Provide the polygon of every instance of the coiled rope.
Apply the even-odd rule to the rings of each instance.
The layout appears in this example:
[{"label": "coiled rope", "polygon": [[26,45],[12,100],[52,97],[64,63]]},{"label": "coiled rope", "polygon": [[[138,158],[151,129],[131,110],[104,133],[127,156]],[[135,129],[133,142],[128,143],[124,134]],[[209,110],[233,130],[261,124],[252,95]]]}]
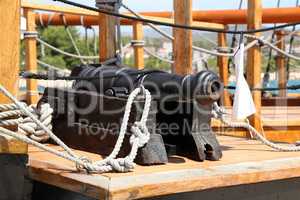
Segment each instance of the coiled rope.
[{"label": "coiled rope", "polygon": [[[4,104],[0,105],[0,114],[1,126],[18,126],[18,132],[23,134],[38,142],[46,142],[49,138],[49,137],[45,131],[39,127],[28,117],[23,118],[24,114],[23,111],[19,109],[18,108],[15,104]],[[29,107],[30,112],[38,118],[48,129],[52,130],[52,125],[51,125],[53,109],[51,108],[49,104],[44,104],[39,111],[33,107]],[[8,118],[12,118],[13,117],[19,117],[16,119],[6,119]]]}]

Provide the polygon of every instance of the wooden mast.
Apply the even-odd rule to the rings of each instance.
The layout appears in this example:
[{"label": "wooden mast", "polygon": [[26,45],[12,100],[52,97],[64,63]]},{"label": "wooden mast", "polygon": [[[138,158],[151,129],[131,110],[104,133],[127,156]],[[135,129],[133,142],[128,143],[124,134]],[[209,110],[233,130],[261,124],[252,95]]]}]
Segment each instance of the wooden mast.
[{"label": "wooden mast", "polygon": [[[174,28],[173,35],[174,35],[173,50],[174,61],[173,72],[177,74],[183,75],[190,74],[192,71],[192,59],[193,55],[192,46],[192,32],[191,30],[179,29]],[[192,0],[174,0],[174,20],[176,24],[178,24],[191,25],[193,20],[192,19]]]},{"label": "wooden mast", "polygon": [[[134,46],[134,51],[135,67],[138,69],[143,69],[144,67],[144,48],[142,44],[140,45],[138,45]],[[143,23],[141,22],[136,22],[134,23],[133,24],[133,39],[137,41],[142,41],[144,38],[143,27]]]},{"label": "wooden mast", "polygon": [[[102,62],[115,57],[116,55],[116,27],[115,29],[116,23],[116,17],[111,16],[100,13],[99,14],[99,50],[100,62]],[[97,4],[103,0],[96,0]],[[111,6],[111,3],[106,5]]]},{"label": "wooden mast", "polygon": [[[222,56],[218,56],[218,60],[219,72],[222,83],[223,81],[224,86],[228,86],[229,82],[228,71],[228,57]],[[218,33],[218,46],[219,46],[223,48],[227,46],[227,41],[226,34],[224,33]],[[226,106],[231,106],[231,102],[229,94],[227,90],[224,90],[223,99],[223,105]]]},{"label": "wooden mast", "polygon": [[[283,55],[279,53],[278,53],[276,57],[276,63],[278,74],[278,85],[280,88],[288,86],[287,85],[287,80],[286,65],[286,57]],[[277,31],[276,33],[277,41],[280,41],[277,43],[277,47],[282,50],[285,51],[285,47],[284,32],[282,31]],[[279,92],[279,96],[282,97],[286,97],[287,95],[287,91],[285,90],[280,90]]]},{"label": "wooden mast", "polygon": [[[19,87],[19,83],[20,45],[20,0],[0,0],[0,22],[1,26],[0,37],[0,42],[1,46],[0,51],[0,84],[8,90],[12,95],[17,96],[18,91]],[[17,154],[27,154],[27,145],[12,138],[0,135],[0,153]],[[2,94],[0,94],[0,104],[11,103],[9,99]]]},{"label": "wooden mast", "polygon": [[[34,37],[28,37],[30,38],[25,38],[26,58],[26,71],[27,71],[35,73],[37,72],[37,49],[36,38]],[[26,99],[28,104],[36,104],[38,101],[37,80],[31,79],[29,79],[25,82],[27,82],[27,88]],[[24,13],[26,18],[27,24],[27,31],[34,32],[36,32],[35,16],[35,12],[33,10],[29,9],[24,9]]]},{"label": "wooden mast", "polygon": [[[4,86],[11,93],[16,96],[18,91],[19,83],[19,69],[20,59],[19,57],[20,51],[20,1],[19,0],[0,0],[0,22],[1,26],[0,37],[0,42],[1,46],[0,51],[0,84]],[[0,93],[0,103],[10,103],[10,100]]]},{"label": "wooden mast", "polygon": [[[255,46],[248,50],[247,67],[247,80],[249,84],[250,88],[260,88],[261,86],[261,50],[259,46]],[[257,29],[261,28],[262,22],[262,4],[261,0],[248,0],[248,28],[249,30],[253,29]],[[255,129],[259,131],[263,130],[262,129],[261,124],[261,92],[259,91],[253,91],[252,93],[255,106],[256,106],[256,113],[252,116],[250,118],[250,122]],[[257,36],[260,36],[260,33],[256,33],[253,35]]]}]

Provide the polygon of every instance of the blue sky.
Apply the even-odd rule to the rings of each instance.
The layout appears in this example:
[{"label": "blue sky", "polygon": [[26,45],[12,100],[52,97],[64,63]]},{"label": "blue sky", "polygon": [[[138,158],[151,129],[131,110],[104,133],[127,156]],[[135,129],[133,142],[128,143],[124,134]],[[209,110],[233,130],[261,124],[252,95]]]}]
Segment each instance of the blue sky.
[{"label": "blue sky", "polygon": [[[135,10],[140,11],[153,11],[168,10],[172,10],[172,4],[173,0],[163,0],[159,1],[155,0],[123,0],[124,4],[125,3]],[[203,9],[205,10],[210,9],[234,9],[238,7],[240,0],[193,0],[193,8],[198,10]],[[277,0],[263,0],[263,7],[276,7],[277,3]],[[296,0],[281,0],[281,6],[284,7],[288,7],[295,6]],[[60,3],[56,2],[51,1],[53,0],[31,0],[32,2],[39,3],[43,3],[56,5],[60,5]],[[73,0],[76,2],[86,4],[93,6],[95,1],[93,0]],[[247,0],[244,0],[244,6],[245,8]]]}]

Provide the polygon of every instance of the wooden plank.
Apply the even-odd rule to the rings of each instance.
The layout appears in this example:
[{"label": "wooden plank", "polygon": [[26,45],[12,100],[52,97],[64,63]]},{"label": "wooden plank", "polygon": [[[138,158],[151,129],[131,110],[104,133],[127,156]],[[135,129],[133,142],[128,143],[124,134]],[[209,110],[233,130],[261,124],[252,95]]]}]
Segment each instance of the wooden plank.
[{"label": "wooden plank", "polygon": [[[138,69],[144,69],[144,46],[142,46],[136,45],[138,46],[134,46],[134,50],[135,66]],[[135,22],[133,25],[133,40],[139,41],[143,41],[144,39],[143,24],[140,22]]]},{"label": "wooden plank", "polygon": [[[32,37],[28,38],[25,38],[25,47],[26,55],[25,53],[26,59],[26,71],[32,72],[35,73],[37,72],[37,45],[36,38]],[[29,79],[27,81],[27,97],[26,99],[28,104],[35,104],[37,103],[39,98],[37,80]],[[34,10],[26,9],[24,11],[27,22],[27,31],[34,32],[36,31],[35,16]]]},{"label": "wooden plank", "polygon": [[[241,10],[233,9],[229,9],[223,10],[217,9],[219,10],[193,10],[193,20],[196,21],[210,22],[214,23],[229,24],[247,24],[247,10],[243,9]],[[300,17],[300,7],[285,7],[283,8],[264,8],[263,11],[262,21],[264,24],[277,23],[287,23],[298,22]],[[139,13],[147,16],[152,16],[168,18],[172,18],[173,13],[169,11],[156,11],[154,12],[148,11],[144,12]]]},{"label": "wooden plank", "polygon": [[[1,46],[0,51],[0,64],[1,62],[0,69],[0,84],[2,85],[9,91],[16,96],[18,91],[19,63],[20,32],[19,28],[20,20],[20,14],[19,7],[20,9],[20,4],[19,0],[13,0],[15,1],[7,0],[0,0],[0,22],[1,26],[0,37],[0,42]],[[0,103],[9,103],[10,101],[4,95],[0,94]]]},{"label": "wooden plank", "polygon": [[[300,107],[262,107],[261,112],[261,116],[263,128],[263,132],[268,139],[275,142],[282,142],[295,143],[296,141],[300,141]],[[215,131],[223,135],[226,135],[238,137],[246,137],[250,133],[246,130],[241,128],[232,128],[220,122],[219,120],[213,119],[211,125]],[[230,113],[232,112],[232,108],[227,108],[226,111],[229,115],[225,118],[230,121],[231,120]]]},{"label": "wooden plank", "polygon": [[[0,42],[1,46],[0,51],[0,84],[6,88],[10,92],[16,97],[18,92],[19,86],[19,75],[20,37],[20,0],[0,0],[0,22],[1,26],[0,37]],[[1,135],[0,138],[0,153],[22,154],[27,152],[27,145],[16,140],[12,138]],[[9,99],[2,94],[0,94],[0,104],[7,103],[12,103]]]},{"label": "wooden plank", "polygon": [[[192,21],[190,25],[201,28],[210,28],[214,29],[223,30],[226,28],[225,25],[218,23],[214,23],[198,21]],[[156,17],[152,16],[148,16],[142,15],[145,19],[157,21],[168,23],[174,24],[175,22],[175,20],[170,18]],[[132,16],[134,15],[127,14],[127,15]]]},{"label": "wooden plank", "polygon": [[[22,0],[21,5],[22,9],[23,8],[35,10],[47,11],[54,12],[70,14],[87,15],[94,16],[98,17],[98,12],[92,11],[85,9],[69,6],[62,6],[50,5],[33,3],[28,1]],[[45,24],[47,24],[46,22]]]},{"label": "wooden plank", "polygon": [[[221,24],[247,24],[247,10],[197,10],[193,12],[193,20],[196,21],[212,23]],[[263,9],[263,23],[290,23],[299,21],[300,13],[300,8],[296,7],[287,7],[285,8],[267,8]],[[98,16],[98,13],[93,11],[72,7],[49,5],[32,3],[28,1],[22,0],[22,7],[31,9],[40,10],[70,14],[82,15],[91,16]],[[168,11],[160,11],[156,12],[141,12],[142,15],[151,17],[168,18],[172,18],[173,13]],[[132,21],[123,19],[121,24],[131,25]],[[80,25],[79,20],[77,25]],[[96,22],[94,25],[98,24]]]},{"label": "wooden plank", "polygon": [[[224,86],[228,86],[229,82],[228,71],[228,57],[222,56],[218,56],[218,60],[219,72],[220,78],[224,85]],[[218,33],[218,46],[224,48],[227,46],[227,42],[226,35],[225,33]],[[222,98],[223,102],[222,102],[224,106],[230,106],[232,105],[231,102],[228,90],[224,90],[223,96]]]},{"label": "wooden plank", "polygon": [[0,154],[26,154],[28,150],[28,145],[26,143],[20,142],[20,141],[13,138],[9,137],[5,135],[0,134]]},{"label": "wooden plank", "polygon": [[[184,75],[190,74],[192,71],[192,60],[193,56],[192,45],[192,31],[190,30],[180,29],[174,28],[173,31],[174,38],[173,47],[173,53],[174,61],[173,72],[177,74]],[[192,23],[192,0],[174,0],[174,19],[176,24],[180,24],[191,25]]]},{"label": "wooden plank", "polygon": [[116,56],[116,29],[115,31],[116,18],[114,17],[99,13],[99,50],[100,62],[103,62]]},{"label": "wooden plank", "polygon": [[[254,47],[248,50],[247,65],[247,80],[250,87],[251,88],[261,88],[261,51],[259,46],[254,46]],[[262,22],[262,4],[261,0],[251,0],[253,1],[248,1],[248,29],[257,29],[261,28]],[[256,106],[256,113],[252,116],[250,118],[250,122],[256,129],[260,131],[261,129],[260,113],[261,107],[261,91],[253,91],[252,93],[255,106]],[[260,36],[260,34],[256,32],[255,36]]]},{"label": "wooden plank", "polygon": [[[82,25],[82,23],[87,26],[99,25],[98,14],[93,13],[79,14],[82,12],[77,12],[71,13],[71,14],[67,12],[68,13],[64,13],[64,15],[68,25]],[[50,25],[64,25],[64,21],[62,20],[61,13],[55,12],[50,14],[48,13],[39,13],[36,17],[36,24],[41,26],[41,22],[42,20],[42,24],[48,24],[49,20],[50,16],[51,17],[51,21]],[[203,22],[199,21],[194,21],[192,24],[193,26],[205,28],[212,28],[222,30],[226,27],[222,24],[216,23]],[[153,20],[161,22],[172,23],[174,23],[174,19],[159,17],[146,16],[142,15],[142,17],[149,20]],[[121,19],[121,25],[132,25],[137,21],[125,19]],[[126,15],[130,16],[134,16],[133,15],[127,14],[126,12]]]},{"label": "wooden plank", "polygon": [[[283,55],[279,53],[276,57],[276,65],[278,73],[278,86],[282,88],[286,87],[287,86],[287,82],[286,63],[286,57]],[[285,51],[285,46],[284,33],[281,31],[277,31],[276,33],[277,41],[280,41],[277,43],[277,47],[282,50]],[[287,95],[287,90],[280,90],[279,92],[279,96],[282,97],[286,97]]]},{"label": "wooden plank", "polygon": [[[280,152],[274,151],[256,141],[230,137],[218,136],[218,139],[224,148],[223,150],[224,156],[220,161],[211,161],[199,162],[178,156],[170,157],[169,163],[165,165],[149,166],[137,166],[133,172],[127,173],[86,174],[82,173],[76,173],[74,164],[32,147],[29,148],[29,176],[34,180],[41,181],[51,185],[55,185],[64,189],[71,190],[98,199],[133,199],[150,198],[161,195],[177,194],[185,192],[200,191],[216,188],[264,182],[300,177],[300,152]],[[77,155],[85,155],[94,160],[99,160],[99,155],[76,151]],[[43,159],[47,156],[47,160]]]}]

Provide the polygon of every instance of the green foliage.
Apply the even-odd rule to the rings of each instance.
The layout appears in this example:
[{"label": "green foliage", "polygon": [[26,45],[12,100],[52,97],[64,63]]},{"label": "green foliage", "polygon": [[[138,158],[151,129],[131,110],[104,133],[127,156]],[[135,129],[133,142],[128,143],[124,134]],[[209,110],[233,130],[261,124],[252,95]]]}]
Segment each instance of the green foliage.
[{"label": "green foliage", "polygon": [[[48,43],[62,50],[74,54],[78,54],[72,44],[71,40],[68,35],[64,27],[49,27],[45,29],[39,29],[39,34],[42,39]],[[75,65],[82,64],[78,58],[72,58],[68,56],[65,56],[49,48],[45,48],[45,56],[41,56],[41,44],[38,47],[38,58],[43,61],[47,63],[61,68],[65,68],[72,69]],[[85,39],[85,37],[81,37],[79,30],[75,27],[68,27],[71,33],[82,56],[83,55],[94,55],[93,48],[94,48],[93,43],[93,38],[89,38]]]},{"label": "green foliage", "polygon": [[169,63],[165,62],[155,58],[151,57],[149,57],[149,58],[145,60],[145,68],[148,69],[155,69],[159,70],[170,71],[171,67]]}]

